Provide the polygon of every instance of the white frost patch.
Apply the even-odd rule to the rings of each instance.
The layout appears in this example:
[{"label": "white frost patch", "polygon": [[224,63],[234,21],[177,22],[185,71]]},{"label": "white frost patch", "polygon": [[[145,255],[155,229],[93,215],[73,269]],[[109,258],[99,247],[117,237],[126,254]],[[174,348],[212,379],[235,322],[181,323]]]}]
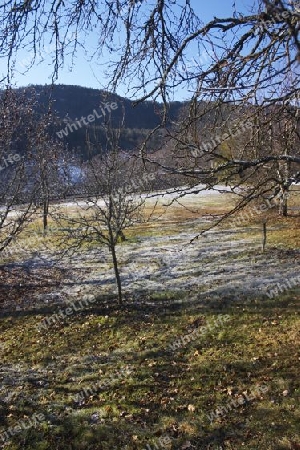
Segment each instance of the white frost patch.
[{"label": "white frost patch", "polygon": [[[189,241],[196,235],[192,224],[190,234],[185,231],[175,236],[160,236],[148,238],[141,238],[139,243],[122,245],[117,248],[120,264],[120,270],[124,291],[132,293],[139,291],[148,292],[177,291],[187,291],[192,290],[194,294],[201,296],[219,296],[228,295],[237,300],[242,293],[251,296],[265,294],[268,289],[278,282],[282,282],[298,274],[299,264],[294,257],[287,261],[261,253],[259,241],[252,239],[238,239],[239,233],[244,233],[247,229],[231,230],[227,231],[213,230],[190,245]],[[102,248],[99,252],[95,250],[86,254],[80,254],[65,265],[71,264],[75,269],[74,278],[64,289],[64,296],[72,297],[88,293],[96,295],[109,292],[116,292],[114,273],[109,253]],[[94,263],[94,256],[100,264]],[[80,292],[76,291],[80,285]]]}]

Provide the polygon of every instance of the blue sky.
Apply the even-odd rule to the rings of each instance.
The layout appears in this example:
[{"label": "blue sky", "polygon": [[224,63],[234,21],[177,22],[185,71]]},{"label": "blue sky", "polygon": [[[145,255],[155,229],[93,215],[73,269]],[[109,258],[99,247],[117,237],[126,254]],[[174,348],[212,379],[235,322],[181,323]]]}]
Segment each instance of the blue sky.
[{"label": "blue sky", "polygon": [[[104,75],[104,71],[107,61],[104,56],[101,61],[95,59],[91,62],[88,56],[92,50],[96,48],[96,36],[90,36],[87,41],[85,47],[88,51],[86,52],[82,49],[79,50],[73,62],[67,57],[64,68],[60,69],[59,76],[55,84],[65,84],[78,85],[95,88],[102,88],[106,86],[107,81]],[[15,67],[15,74],[13,80],[13,84],[17,86],[26,86],[30,84],[50,84],[51,80],[52,66],[50,56],[46,54],[51,52],[51,46],[46,47],[45,61],[33,67],[26,73],[22,74],[26,60],[30,60],[30,54],[23,51],[19,52]],[[233,10],[232,7],[234,0],[191,0],[191,4],[202,21],[207,22],[215,16],[220,17],[227,17],[231,15]],[[245,13],[249,12],[249,6],[253,5],[254,0],[235,0],[236,5],[239,12]],[[0,75],[5,74],[6,70],[6,64],[4,60],[0,58]],[[118,92],[121,95],[125,95],[125,88],[122,93],[122,86]]]}]

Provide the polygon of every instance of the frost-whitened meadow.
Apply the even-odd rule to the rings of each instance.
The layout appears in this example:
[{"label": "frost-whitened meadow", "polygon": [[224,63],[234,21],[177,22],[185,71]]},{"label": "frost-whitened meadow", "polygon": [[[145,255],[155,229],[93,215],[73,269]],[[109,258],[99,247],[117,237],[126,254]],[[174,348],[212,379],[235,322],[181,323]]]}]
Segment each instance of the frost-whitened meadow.
[{"label": "frost-whitened meadow", "polygon": [[[58,255],[55,227],[46,239],[36,239],[31,247],[25,238],[19,245],[27,243],[26,250],[4,265],[1,274],[1,302],[0,439],[0,448],[9,449],[104,449],[141,450],[145,448],[174,449],[296,449],[299,444],[299,298],[300,286],[288,282],[299,275],[299,218],[279,219],[275,210],[234,227],[226,222],[193,239],[232,205],[232,196],[205,191],[199,195],[188,195],[166,208],[172,199],[171,195],[161,197],[156,213],[149,222],[139,224],[125,232],[126,238],[117,248],[124,293],[124,306],[118,307],[113,267],[109,251],[103,246],[90,245],[71,255]],[[262,221],[267,218],[268,239],[266,250],[262,253],[261,238]],[[61,206],[76,215],[78,206],[73,202]],[[30,423],[37,414],[44,419],[25,429],[22,424]],[[146,205],[149,211],[156,200],[152,197]],[[266,295],[277,288],[275,295]]]},{"label": "frost-whitened meadow", "polygon": [[[238,299],[241,294],[250,296],[265,295],[271,289],[276,288],[277,283],[283,283],[299,275],[299,253],[288,250],[281,245],[276,247],[269,243],[267,252],[262,252],[262,239],[261,232],[263,217],[258,217],[256,223],[244,224],[234,227],[226,222],[220,227],[214,228],[193,240],[201,231],[208,228],[220,216],[214,215],[218,207],[224,212],[232,200],[229,195],[223,198],[218,191],[204,191],[199,195],[190,194],[182,198],[167,209],[167,205],[175,198],[175,194],[167,194],[159,198],[159,213],[147,224],[130,233],[128,240],[118,246],[117,250],[123,287],[128,295],[139,298],[140,292],[150,294],[168,292],[190,292],[190,299],[211,300],[223,297]],[[61,288],[60,296],[66,300],[85,294],[95,296],[115,292],[115,278],[110,254],[104,246],[87,250],[81,250],[77,255],[59,262],[66,269],[72,268],[70,278],[65,280],[66,285]],[[268,230],[269,237],[290,226],[272,222]],[[147,208],[152,207],[158,198],[148,199]],[[77,204],[70,203],[66,206],[76,211]]]}]

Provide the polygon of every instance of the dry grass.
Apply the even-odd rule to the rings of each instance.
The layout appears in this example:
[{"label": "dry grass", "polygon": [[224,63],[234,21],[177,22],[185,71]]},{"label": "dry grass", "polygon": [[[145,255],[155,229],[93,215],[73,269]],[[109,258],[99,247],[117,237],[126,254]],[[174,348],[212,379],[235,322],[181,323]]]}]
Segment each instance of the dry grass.
[{"label": "dry grass", "polygon": [[[24,430],[11,438],[3,447],[7,450],[27,449],[34,450],[106,450],[110,449],[141,450],[148,444],[153,448],[159,437],[168,435],[172,443],[164,449],[229,450],[295,450],[299,449],[300,393],[299,314],[300,292],[296,287],[270,300],[254,292],[250,298],[243,294],[235,302],[220,294],[219,301],[191,302],[190,298],[202,289],[200,282],[194,292],[157,292],[147,296],[142,294],[134,302],[128,301],[124,308],[117,308],[114,295],[100,296],[92,306],[52,325],[39,332],[36,327],[43,320],[58,311],[58,305],[49,305],[43,308],[26,308],[23,302],[23,311],[11,311],[0,317],[1,355],[1,368],[0,433],[36,412],[44,414],[46,419],[35,428]],[[198,219],[213,213],[221,214],[229,208],[230,196],[189,203],[188,209],[175,204],[166,211],[162,204],[157,210],[158,216],[148,223],[139,224],[127,231],[128,240],[150,235],[169,236],[177,233]],[[280,218],[273,210],[267,214],[268,239],[267,252],[271,260],[274,255],[269,247],[292,249],[291,258],[297,258],[300,241],[300,218]],[[226,313],[231,318],[225,325],[213,328],[174,352],[169,345],[194,329],[205,326]],[[230,410],[211,421],[208,416],[219,407],[249,394],[252,389],[263,384],[267,387],[267,392]],[[86,396],[81,403],[75,400],[74,395],[125,368],[131,371],[125,378]],[[23,294],[28,299],[33,293],[35,280],[29,280],[15,272],[9,288],[15,299]],[[261,217],[241,223],[238,238],[259,240],[261,236]],[[63,273],[44,272],[45,280],[39,272],[37,281],[42,284],[43,293],[47,288],[45,282],[48,277],[58,290]],[[56,250],[57,238],[54,231],[47,237],[51,251]],[[28,229],[27,240],[33,230],[40,230],[41,223],[37,221]],[[242,257],[252,257],[246,248]],[[3,284],[10,285],[5,277]]]}]

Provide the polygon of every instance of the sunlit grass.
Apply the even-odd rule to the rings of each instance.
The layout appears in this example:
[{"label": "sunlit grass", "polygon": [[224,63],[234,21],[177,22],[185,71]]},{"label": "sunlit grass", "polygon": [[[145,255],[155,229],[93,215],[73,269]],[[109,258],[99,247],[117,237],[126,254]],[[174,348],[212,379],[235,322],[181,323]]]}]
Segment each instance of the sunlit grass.
[{"label": "sunlit grass", "polygon": [[[96,303],[82,311],[75,312],[65,320],[60,320],[41,331],[36,327],[46,318],[57,312],[58,308],[50,305],[41,309],[9,313],[0,319],[2,378],[0,402],[0,433],[37,411],[43,413],[47,419],[39,426],[15,435],[5,446],[6,450],[25,449],[106,449],[142,450],[148,444],[153,447],[159,437],[166,435],[171,437],[170,449],[241,449],[292,450],[300,445],[298,429],[300,417],[299,350],[299,289],[293,289],[271,300],[254,294],[251,300],[242,294],[237,301],[231,302],[221,298],[211,306],[209,300],[190,303],[190,292],[167,290],[137,297],[135,303],[128,303],[119,309],[114,295],[99,296]],[[126,239],[120,246],[126,246],[150,237],[167,237],[186,230],[193,231],[189,223],[212,211],[224,212],[225,208],[221,201],[206,201],[193,211],[174,205],[165,213],[145,223],[140,223],[125,231]],[[271,248],[299,249],[299,218],[280,218],[273,210],[267,217],[267,251]],[[61,222],[59,231],[51,218],[49,231],[44,237],[41,219],[36,219],[19,239],[33,252],[38,250],[38,242],[51,253],[60,248],[61,234],[67,233],[68,221]],[[261,385],[267,386],[268,392],[254,400],[234,408],[210,423],[209,413]],[[223,325],[213,328],[186,345],[174,351],[169,345],[194,329],[212,322],[221,314],[229,314],[230,320]],[[248,240],[255,243],[261,242],[261,217],[240,224],[231,239]],[[73,396],[117,373],[124,368],[129,371],[128,376],[84,398],[81,403],[75,401]],[[254,258],[257,252],[246,248],[234,257],[241,258]],[[30,239],[36,232],[38,237],[36,242]],[[202,258],[202,264],[209,263],[209,258]],[[221,225],[222,231],[228,226]]]},{"label": "sunlit grass", "polygon": [[[36,332],[36,324],[56,310],[25,315],[15,314],[1,319],[2,365],[7,368],[21,363],[23,369],[18,375],[23,386],[21,392],[15,387],[8,388],[13,393],[11,413],[0,431],[20,420],[24,414],[37,411],[45,413],[46,421],[38,428],[15,436],[6,448],[10,450],[18,447],[22,441],[22,448],[35,449],[44,448],[85,448],[102,449],[117,448],[138,449],[155,442],[155,437],[168,434],[172,439],[172,449],[179,449],[189,440],[198,449],[206,449],[209,444],[222,445],[226,448],[262,448],[269,450],[276,448],[289,449],[292,442],[298,442],[297,429],[300,414],[299,403],[300,392],[299,379],[299,317],[297,313],[300,297],[298,290],[271,300],[256,299],[250,302],[245,298],[225,310],[231,319],[223,325],[212,329],[192,342],[175,351],[170,350],[169,344],[187,333],[193,328],[211,323],[225,311],[221,309],[212,311],[208,308],[200,313],[190,307],[187,313],[185,306],[173,310],[171,301],[168,308],[159,306],[163,300],[171,300],[172,294],[153,294],[152,301],[157,303],[157,307],[126,307],[122,310],[113,308],[103,315],[102,305],[106,298],[99,298],[92,308],[73,315],[41,332]],[[211,423],[208,415],[217,408],[260,385],[268,386],[267,394],[234,409]],[[85,398],[81,405],[75,402],[74,397],[85,388],[93,386],[116,373],[125,367],[129,372],[127,377]],[[28,378],[45,380],[45,385],[26,381],[28,370],[33,374]],[[186,294],[180,293],[183,304],[188,301]],[[96,412],[98,416],[94,423],[91,418]]]}]

